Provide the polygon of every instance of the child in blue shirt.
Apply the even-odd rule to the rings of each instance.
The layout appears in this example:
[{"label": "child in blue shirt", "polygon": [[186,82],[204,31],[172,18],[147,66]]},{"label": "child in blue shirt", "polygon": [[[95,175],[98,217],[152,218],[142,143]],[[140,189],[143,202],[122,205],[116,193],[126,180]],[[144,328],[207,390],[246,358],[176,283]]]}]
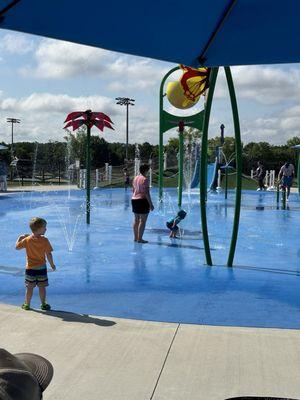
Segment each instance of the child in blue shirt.
[{"label": "child in blue shirt", "polygon": [[169,237],[172,238],[177,238],[176,233],[177,235],[178,229],[179,231],[178,225],[185,217],[187,213],[183,210],[181,210],[177,213],[176,217],[171,219],[172,220],[167,221],[166,225],[170,231]]}]

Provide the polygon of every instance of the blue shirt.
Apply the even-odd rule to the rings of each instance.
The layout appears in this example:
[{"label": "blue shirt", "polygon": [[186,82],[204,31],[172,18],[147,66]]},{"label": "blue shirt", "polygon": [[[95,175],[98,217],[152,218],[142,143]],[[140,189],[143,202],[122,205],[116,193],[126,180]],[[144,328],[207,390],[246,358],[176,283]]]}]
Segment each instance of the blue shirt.
[{"label": "blue shirt", "polygon": [[5,161],[0,161],[0,175],[7,175],[7,165]]}]

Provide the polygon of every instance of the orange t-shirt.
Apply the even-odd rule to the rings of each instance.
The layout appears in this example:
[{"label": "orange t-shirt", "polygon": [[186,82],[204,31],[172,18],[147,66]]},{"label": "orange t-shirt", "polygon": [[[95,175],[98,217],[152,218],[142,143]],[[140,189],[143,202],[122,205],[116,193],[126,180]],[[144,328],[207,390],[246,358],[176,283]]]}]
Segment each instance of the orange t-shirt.
[{"label": "orange t-shirt", "polygon": [[44,236],[40,236],[30,235],[23,239],[16,245],[16,249],[20,249],[25,248],[27,256],[26,259],[26,269],[37,268],[35,267],[40,267],[46,264],[46,260],[45,255],[53,251],[53,249],[48,239]]}]

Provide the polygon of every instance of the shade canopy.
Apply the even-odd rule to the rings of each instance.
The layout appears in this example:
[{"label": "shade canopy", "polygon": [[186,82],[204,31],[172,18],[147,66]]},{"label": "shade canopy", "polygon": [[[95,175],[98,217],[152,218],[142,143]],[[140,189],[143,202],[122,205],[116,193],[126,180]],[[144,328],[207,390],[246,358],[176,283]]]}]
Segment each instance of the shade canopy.
[{"label": "shade canopy", "polygon": [[8,148],[8,147],[0,144],[0,150],[7,150]]},{"label": "shade canopy", "polygon": [[1,0],[0,5],[0,28],[14,30],[84,44],[121,52],[193,66],[205,65],[210,66],[287,63],[300,62],[300,49],[298,43],[300,32],[299,16],[300,12],[300,0],[287,0],[283,2],[278,0],[191,0],[187,2],[176,0],[156,0],[148,1],[126,0],[103,1],[95,0]]}]

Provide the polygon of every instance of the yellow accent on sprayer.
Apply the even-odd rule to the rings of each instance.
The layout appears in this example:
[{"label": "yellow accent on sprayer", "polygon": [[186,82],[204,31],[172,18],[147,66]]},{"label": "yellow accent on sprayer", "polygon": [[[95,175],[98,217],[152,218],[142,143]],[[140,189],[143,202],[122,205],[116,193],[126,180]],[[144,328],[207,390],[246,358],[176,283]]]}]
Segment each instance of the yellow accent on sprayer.
[{"label": "yellow accent on sprayer", "polygon": [[200,97],[199,95],[196,99],[196,101],[192,101],[187,98],[184,93],[184,91],[180,82],[181,81],[176,81],[172,82],[168,82],[166,92],[169,102],[176,108],[181,109],[187,109],[193,107],[198,101]]}]

